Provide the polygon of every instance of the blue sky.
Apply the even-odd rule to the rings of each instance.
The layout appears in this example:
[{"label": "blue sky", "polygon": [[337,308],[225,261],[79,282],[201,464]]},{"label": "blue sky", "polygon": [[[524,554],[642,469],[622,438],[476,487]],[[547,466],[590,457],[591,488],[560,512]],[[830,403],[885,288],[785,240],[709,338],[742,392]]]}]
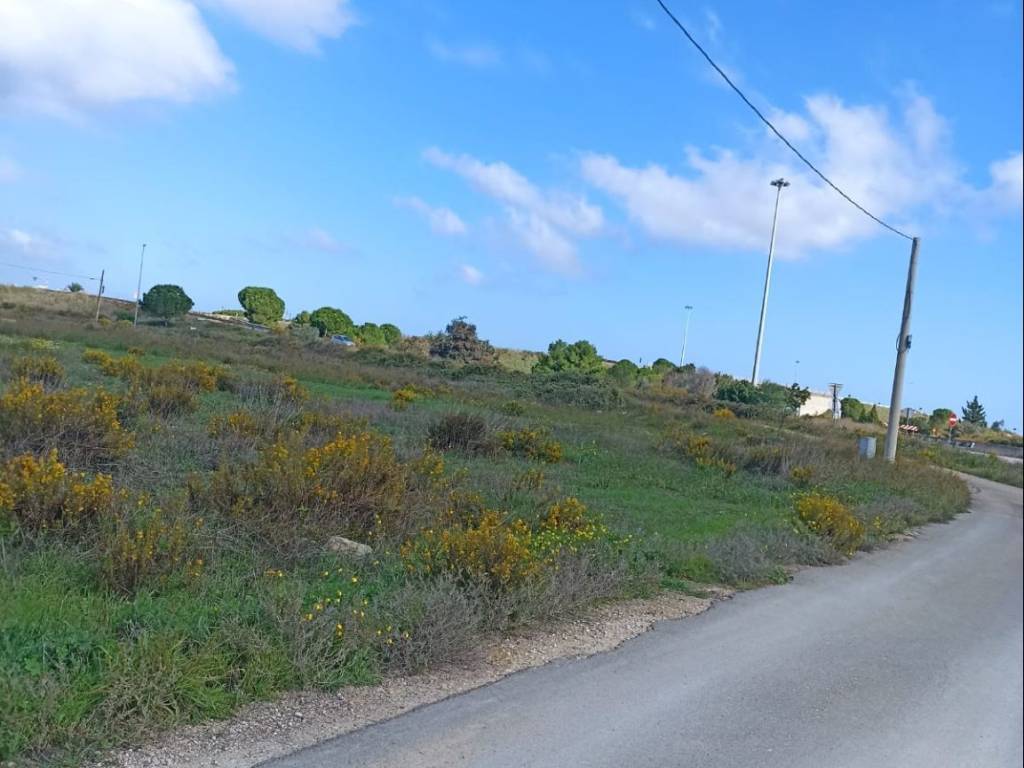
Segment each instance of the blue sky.
[{"label": "blue sky", "polygon": [[[720,81],[653,2],[508,3],[306,0],[7,0],[0,8],[0,263],[0,282],[66,284],[42,269],[92,275],[106,268],[111,295],[132,296],[140,243],[148,243],[144,284],[179,282],[203,309],[235,306],[237,289],[249,284],[273,285],[292,311],[339,305],[358,321],[395,322],[409,334],[438,330],[454,315],[468,315],[496,345],[542,350],[552,338],[588,338],[609,358],[678,358],[684,305],[694,305],[687,359],[738,375],[750,375],[776,175],[792,180],[783,197],[763,363],[765,377],[823,388],[831,380],[865,400],[887,402],[910,245],[864,218],[809,175]],[[697,3],[675,0],[673,9],[762,109],[841,186],[879,215],[923,239],[905,400],[913,407],[957,407],[977,393],[992,417],[1022,425],[1021,10],[1019,2]]]}]

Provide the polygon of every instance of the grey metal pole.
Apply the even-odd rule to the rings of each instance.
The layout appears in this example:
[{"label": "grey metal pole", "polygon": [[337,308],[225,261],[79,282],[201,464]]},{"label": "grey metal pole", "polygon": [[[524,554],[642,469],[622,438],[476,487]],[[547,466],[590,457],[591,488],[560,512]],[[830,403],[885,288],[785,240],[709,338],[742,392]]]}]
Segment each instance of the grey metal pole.
[{"label": "grey metal pole", "polygon": [[776,187],[777,192],[772,223],[769,252],[759,324],[751,382],[756,387],[759,382],[761,357],[771,276],[773,262],[778,212],[782,188],[790,184],[782,178],[771,181],[771,185]]},{"label": "grey metal pole", "polygon": [[916,278],[917,260],[919,248],[919,238],[913,237],[906,286],[901,325],[897,348],[897,353],[891,397],[884,455],[887,461],[895,461],[897,446],[906,354],[911,346],[910,323],[913,292]]},{"label": "grey metal pole", "polygon": [[100,308],[104,286],[105,269],[101,269],[101,274],[97,296],[97,299],[95,315],[95,321],[98,321],[100,312]]},{"label": "grey metal pole", "polygon": [[684,309],[686,310],[686,318],[684,326],[684,334],[680,360],[680,367],[684,366],[688,335],[688,328],[689,326],[691,313],[694,307],[690,305],[685,305]]},{"label": "grey metal pole", "polygon": [[145,249],[147,245],[143,242],[140,257],[140,266],[137,286],[135,307],[133,323],[133,327],[137,325],[139,310],[139,306],[142,298],[141,293],[141,284]]}]

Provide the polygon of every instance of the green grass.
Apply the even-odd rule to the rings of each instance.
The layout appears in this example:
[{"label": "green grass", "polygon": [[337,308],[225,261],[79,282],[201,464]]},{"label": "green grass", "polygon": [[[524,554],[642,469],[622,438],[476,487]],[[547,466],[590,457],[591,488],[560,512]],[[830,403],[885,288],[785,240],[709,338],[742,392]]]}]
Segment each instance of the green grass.
[{"label": "green grass", "polygon": [[[527,427],[544,429],[564,447],[564,461],[545,465],[496,450],[444,456],[448,476],[457,488],[480,493],[488,507],[534,521],[553,500],[574,495],[611,527],[615,541],[600,564],[563,571],[564,579],[582,578],[576,603],[566,602],[556,579],[543,590],[508,590],[496,599],[457,582],[409,577],[394,540],[382,541],[372,560],[356,564],[324,551],[275,551],[229,517],[198,509],[209,519],[196,544],[208,564],[198,579],[171,576],[125,596],[104,583],[95,537],[0,534],[0,757],[35,764],[75,763],[99,748],[136,741],[151,731],[228,715],[242,704],[298,688],[371,683],[387,671],[458,658],[482,633],[552,618],[596,600],[641,592],[656,584],[697,594],[708,581],[748,586],[782,581],[788,564],[834,562],[839,556],[794,520],[793,498],[808,487],[789,477],[791,465],[810,468],[809,485],[875,517],[886,516],[893,532],[906,525],[947,519],[967,506],[964,483],[919,461],[857,462],[854,435],[791,419],[771,422],[712,418],[701,405],[676,404],[673,395],[652,387],[610,397],[607,386],[549,381],[540,387],[525,373],[533,359],[529,353],[504,353],[499,369],[467,370],[415,358],[348,351],[196,320],[196,329],[87,323],[89,303],[61,304],[51,296],[0,289],[0,383],[6,376],[6,361],[19,354],[53,353],[66,369],[67,385],[125,389],[80,358],[87,347],[121,354],[131,347],[145,348],[144,364],[156,366],[174,359],[199,359],[226,365],[241,380],[291,373],[309,390],[315,406],[346,414],[389,436],[400,460],[414,460],[422,453],[429,424],[449,411],[466,410],[484,416],[492,433]],[[220,463],[252,460],[244,451],[226,455],[209,433],[208,422],[243,405],[230,391],[200,394],[196,411],[165,419],[142,415],[132,425],[136,446],[114,471],[116,483],[152,494],[171,509],[185,505],[189,480],[206,477]],[[709,437],[713,448],[736,472],[701,466],[666,439],[672,430]],[[411,629],[410,652],[399,659],[374,634],[400,624]],[[334,624],[356,611],[361,628],[341,645],[331,640]],[[410,385],[421,394],[405,411],[392,408],[392,391]],[[346,604],[317,613],[314,609],[341,591]],[[765,454],[785,454],[781,469],[764,469]],[[408,514],[440,514],[444,509],[418,509],[413,496]]]},{"label": "green grass", "polygon": [[939,466],[1017,487],[1024,487],[1024,465],[1020,462],[1007,462],[992,454],[975,453],[934,443],[910,445],[909,450]]}]

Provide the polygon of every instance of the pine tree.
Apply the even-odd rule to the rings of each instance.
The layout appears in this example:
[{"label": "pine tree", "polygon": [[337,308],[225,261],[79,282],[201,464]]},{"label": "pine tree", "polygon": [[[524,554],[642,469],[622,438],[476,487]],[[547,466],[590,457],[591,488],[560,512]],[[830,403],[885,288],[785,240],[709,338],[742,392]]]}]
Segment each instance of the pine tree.
[{"label": "pine tree", "polygon": [[972,400],[968,401],[962,410],[962,420],[975,425],[983,427],[987,425],[985,409],[979,401],[976,394]]}]

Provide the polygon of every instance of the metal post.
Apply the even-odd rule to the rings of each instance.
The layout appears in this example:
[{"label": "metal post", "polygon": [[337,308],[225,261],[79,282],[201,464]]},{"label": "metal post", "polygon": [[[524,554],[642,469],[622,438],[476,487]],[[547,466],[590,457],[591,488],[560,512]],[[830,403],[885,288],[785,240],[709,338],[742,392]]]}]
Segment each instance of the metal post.
[{"label": "metal post", "polygon": [[896,360],[891,397],[884,455],[887,461],[895,461],[898,436],[906,354],[911,346],[910,323],[913,292],[916,277],[917,259],[919,247],[919,238],[913,237],[906,286],[900,333],[898,339]]},{"label": "metal post", "polygon": [[760,364],[770,284],[774,253],[778,212],[782,188],[790,184],[782,178],[771,181],[771,185],[776,187],[777,192],[772,223],[769,252],[759,324],[751,383],[755,386],[759,384]]},{"label": "metal post", "polygon": [[101,270],[101,274],[97,296],[95,319],[97,323],[100,315],[100,306],[104,288],[105,269]]},{"label": "metal post", "polygon": [[140,257],[140,265],[139,272],[136,295],[135,299],[136,299],[133,323],[133,327],[137,325],[139,310],[139,306],[141,302],[141,285],[144,257],[146,246],[143,242]]},{"label": "metal post", "polygon": [[684,366],[687,343],[688,333],[688,328],[689,326],[691,313],[694,308],[690,305],[685,305],[684,309],[686,310],[686,318],[684,326],[684,334],[680,360],[680,367]]}]

